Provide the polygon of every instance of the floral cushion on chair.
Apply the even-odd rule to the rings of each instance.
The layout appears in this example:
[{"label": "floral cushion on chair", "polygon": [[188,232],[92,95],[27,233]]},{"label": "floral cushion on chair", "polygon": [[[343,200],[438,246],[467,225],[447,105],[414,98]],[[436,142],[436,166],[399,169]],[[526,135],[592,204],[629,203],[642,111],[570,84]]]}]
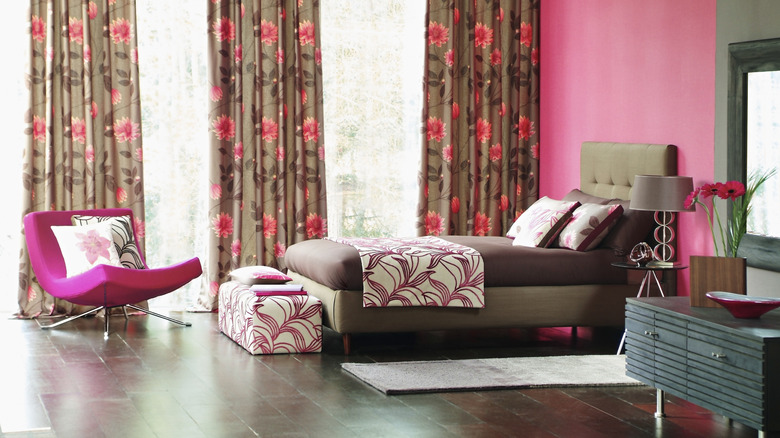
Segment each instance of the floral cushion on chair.
[{"label": "floral cushion on chair", "polygon": [[146,267],[137,248],[134,238],[133,226],[131,221],[130,216],[98,216],[74,215],[71,219],[73,225],[80,226],[102,222],[111,223],[112,235],[116,251],[120,258],[122,266],[131,269],[145,269]]},{"label": "floral cushion on chair", "polygon": [[573,212],[572,217],[568,224],[564,227],[559,236],[558,241],[559,246],[579,251],[587,251],[596,247],[604,238],[623,213],[623,208],[620,204],[604,205],[584,203]]},{"label": "floral cushion on chair", "polygon": [[541,247],[548,247],[553,242],[570,218],[572,213],[581,203],[574,201],[564,201],[551,199],[545,196],[534,203],[513,223],[506,237],[514,237],[513,245],[518,246]]},{"label": "floral cushion on chair", "polygon": [[107,221],[83,226],[52,226],[52,230],[60,247],[65,263],[67,277],[72,277],[85,272],[100,264],[106,264],[114,266],[121,266],[120,258],[113,243],[112,226]]}]

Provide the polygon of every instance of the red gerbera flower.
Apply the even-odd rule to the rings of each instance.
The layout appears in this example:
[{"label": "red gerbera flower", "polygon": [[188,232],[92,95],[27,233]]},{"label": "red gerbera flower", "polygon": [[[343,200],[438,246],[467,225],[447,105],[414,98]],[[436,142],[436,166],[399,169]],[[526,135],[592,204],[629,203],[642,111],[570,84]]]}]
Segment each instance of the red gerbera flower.
[{"label": "red gerbera flower", "polygon": [[719,185],[718,188],[718,196],[722,199],[728,199],[735,200],[746,193],[745,186],[741,182],[737,181],[729,181]]},{"label": "red gerbera flower", "polygon": [[718,186],[715,184],[705,184],[699,188],[699,193],[703,199],[705,199],[718,194]]}]

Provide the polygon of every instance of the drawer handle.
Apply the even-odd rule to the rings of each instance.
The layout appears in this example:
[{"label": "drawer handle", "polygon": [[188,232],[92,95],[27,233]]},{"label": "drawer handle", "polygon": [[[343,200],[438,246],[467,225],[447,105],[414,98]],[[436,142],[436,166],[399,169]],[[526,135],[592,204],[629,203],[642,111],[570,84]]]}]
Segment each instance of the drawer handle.
[{"label": "drawer handle", "polygon": [[727,355],[723,353],[718,353],[714,352],[710,354],[712,355],[711,356],[718,359],[724,359],[728,356]]},{"label": "drawer handle", "polygon": [[652,336],[654,337],[658,335],[658,333],[654,331],[650,331],[646,330],[645,329],[644,334],[648,336]]}]

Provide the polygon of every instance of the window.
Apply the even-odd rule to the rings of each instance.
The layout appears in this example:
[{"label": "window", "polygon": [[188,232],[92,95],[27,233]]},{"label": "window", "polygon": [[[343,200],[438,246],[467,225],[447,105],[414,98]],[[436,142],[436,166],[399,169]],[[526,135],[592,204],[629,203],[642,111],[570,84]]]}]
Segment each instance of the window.
[{"label": "window", "polygon": [[[780,164],[780,149],[776,146],[780,136],[780,71],[753,72],[748,73],[747,142],[748,146],[747,161],[747,174],[764,171]],[[776,206],[777,195],[780,191],[780,176],[776,176],[768,180],[756,194],[751,204],[752,211],[748,217],[748,233],[780,238],[780,223],[774,213]]]},{"label": "window", "polygon": [[363,0],[322,0],[321,5],[321,37],[323,57],[324,117],[328,206],[328,232],[330,236],[411,236],[415,234],[415,213],[417,201],[417,178],[421,137],[422,92],[425,2],[417,0],[387,0],[367,2]]},{"label": "window", "polygon": [[[0,130],[3,134],[6,155],[0,164],[0,185],[3,189],[3,213],[0,217],[0,283],[0,312],[12,313],[17,310],[17,296],[19,272],[19,253],[21,238],[21,162],[22,152],[26,143],[24,115],[29,106],[27,89],[24,82],[30,44],[23,44],[6,44],[4,49],[7,64],[6,68],[0,69],[0,80],[5,84],[3,117],[0,117]],[[21,36],[29,35],[28,2],[7,2],[3,10],[8,18],[0,30],[1,41],[19,41]]]},{"label": "window", "polygon": [[[138,0],[137,9],[144,162],[147,264],[152,268],[166,266],[198,255],[205,261],[208,229],[207,197],[208,177],[208,142],[206,50],[207,42],[205,9],[201,1],[173,2],[146,0]],[[181,289],[153,300],[152,306],[182,309],[196,300],[201,284],[197,279]]]}]

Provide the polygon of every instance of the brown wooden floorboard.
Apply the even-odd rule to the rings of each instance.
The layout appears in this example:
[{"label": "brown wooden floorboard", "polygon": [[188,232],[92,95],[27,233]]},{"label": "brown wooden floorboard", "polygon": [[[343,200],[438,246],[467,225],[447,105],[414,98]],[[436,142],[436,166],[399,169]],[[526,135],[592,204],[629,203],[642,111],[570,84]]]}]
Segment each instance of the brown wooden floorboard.
[{"label": "brown wooden floorboard", "polygon": [[728,424],[724,418],[676,397],[668,396],[666,419],[654,419],[655,391],[648,387],[557,388],[386,396],[341,371],[341,363],[579,354],[613,354],[622,332],[616,329],[579,329],[575,338],[567,328],[463,331],[396,334],[360,334],[352,336],[353,355],[344,356],[341,336],[325,329],[323,354],[252,356],[217,330],[217,314],[173,312],[171,316],[193,322],[193,327],[182,327],[148,316],[132,316],[126,323],[122,316],[112,316],[111,337],[103,341],[101,317],[86,318],[50,331],[42,331],[35,320],[12,320],[5,314],[0,322],[0,437],[465,437],[729,437],[756,437],[756,431],[740,424]]}]

